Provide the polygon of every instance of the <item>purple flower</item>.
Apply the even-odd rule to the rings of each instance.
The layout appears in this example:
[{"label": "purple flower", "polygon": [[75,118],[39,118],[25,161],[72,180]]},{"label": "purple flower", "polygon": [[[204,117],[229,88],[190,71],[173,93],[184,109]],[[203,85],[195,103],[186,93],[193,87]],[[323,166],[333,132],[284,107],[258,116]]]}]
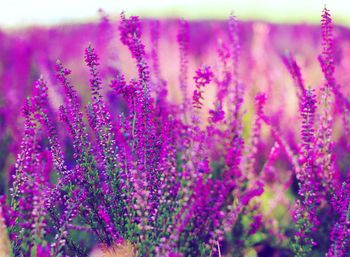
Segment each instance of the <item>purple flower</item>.
[{"label": "purple flower", "polygon": [[305,88],[304,83],[300,69],[300,68],[297,63],[292,54],[287,54],[282,56],[282,59],[284,63],[292,77],[296,85],[297,86],[298,86],[301,92],[302,95],[306,89]]},{"label": "purple flower", "polygon": [[182,107],[184,114],[185,115],[186,115],[188,108],[189,103],[188,90],[188,62],[190,33],[189,32],[189,24],[186,20],[181,20],[179,23],[179,30],[177,36],[177,41],[179,46],[180,60],[180,71],[179,79],[181,92],[183,96],[183,102]]},{"label": "purple flower", "polygon": [[301,134],[302,138],[301,159],[302,166],[300,172],[296,174],[299,181],[299,193],[301,200],[297,201],[296,208],[297,209],[294,215],[294,219],[298,228],[298,232],[296,235],[299,245],[305,245],[309,252],[315,243],[311,232],[316,231],[319,224],[319,220],[317,214],[320,202],[319,192],[321,191],[319,181],[317,177],[315,162],[314,146],[315,142],[314,128],[314,119],[316,108],[316,100],[312,90],[306,90],[303,95],[301,109],[302,125]]},{"label": "purple flower", "polygon": [[203,100],[203,95],[202,97],[203,92],[202,88],[206,86],[206,85],[210,83],[213,76],[210,66],[205,66],[196,70],[196,74],[194,77],[196,89],[193,93],[192,104],[194,108],[199,109],[200,109],[203,104],[201,100]]},{"label": "purple flower", "polygon": [[141,24],[137,16],[132,16],[128,19],[126,18],[124,12],[121,15],[121,21],[119,27],[121,42],[128,47],[131,53],[133,58],[136,59],[139,77],[140,82],[143,86],[145,96],[147,99],[148,91],[148,84],[150,80],[149,68],[146,62],[144,45],[141,41]]}]

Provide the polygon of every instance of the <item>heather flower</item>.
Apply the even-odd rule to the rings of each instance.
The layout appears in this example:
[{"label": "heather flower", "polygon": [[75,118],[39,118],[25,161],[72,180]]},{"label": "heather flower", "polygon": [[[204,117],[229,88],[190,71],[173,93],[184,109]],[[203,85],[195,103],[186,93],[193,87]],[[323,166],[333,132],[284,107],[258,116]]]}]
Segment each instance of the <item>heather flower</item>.
[{"label": "heather flower", "polygon": [[[315,156],[313,151],[315,142],[314,119],[316,108],[316,103],[315,96],[311,90],[306,90],[303,97],[301,107],[302,127],[301,131],[302,141],[301,155],[302,157],[301,161],[302,165],[300,172],[296,174],[299,182],[299,194],[301,199],[297,201],[296,206],[297,210],[294,215],[295,222],[298,228],[298,232],[296,235],[296,240],[298,245],[294,252],[299,256],[304,256],[309,253],[314,245],[316,244],[311,233],[317,230],[319,223],[317,212],[320,202],[320,198],[318,194],[320,187],[316,173]],[[306,247],[304,249],[298,247]]]},{"label": "heather flower", "polygon": [[273,137],[282,149],[283,151],[287,156],[288,160],[292,165],[295,173],[299,174],[301,169],[298,157],[294,150],[291,147],[287,141],[282,137],[282,132],[273,125],[270,118],[264,113],[263,109],[262,109],[256,114],[260,115],[261,120],[266,124],[270,126],[271,132],[271,133]]},{"label": "heather flower", "polygon": [[133,58],[136,59],[139,76],[140,83],[142,83],[145,96],[146,98],[148,94],[148,85],[150,78],[149,72],[149,68],[146,62],[144,46],[141,41],[141,25],[138,16],[131,16],[128,20],[123,12],[121,15],[121,21],[119,26],[120,36],[121,42],[128,47],[131,53]]},{"label": "heather flower", "polygon": [[331,257],[336,256],[346,256],[349,254],[350,238],[349,221],[350,223],[350,200],[349,195],[350,191],[349,180],[350,176],[348,175],[346,181],[342,185],[341,189],[335,193],[332,200],[335,207],[335,210],[338,216],[339,217],[337,221],[333,226],[330,236],[332,243],[328,251],[327,256]]},{"label": "heather flower", "polygon": [[141,31],[141,27],[139,19],[140,18],[136,16],[132,16],[128,19],[126,19],[125,14],[126,13],[122,13],[121,16],[121,22],[119,27],[120,35],[120,39],[122,43],[133,49],[135,43],[139,43],[137,42],[140,38],[142,33]]},{"label": "heather flower", "polygon": [[193,98],[192,96],[193,102],[193,107],[199,109],[201,108],[203,104],[202,103],[201,101],[204,100],[203,95],[202,97],[202,92],[197,90],[196,89],[193,93]]},{"label": "heather flower", "polygon": [[328,9],[325,7],[323,10],[321,23],[322,35],[322,46],[323,48],[321,57],[323,61],[322,69],[325,75],[328,85],[331,89],[334,85],[334,73],[335,69],[334,64],[333,36],[332,19]]},{"label": "heather flower", "polygon": [[225,117],[225,113],[222,109],[222,106],[218,105],[217,105],[215,110],[209,110],[209,114],[211,115],[210,117],[210,121],[213,121],[211,122],[216,123],[223,120]]},{"label": "heather flower", "polygon": [[63,66],[59,60],[56,64],[57,78],[61,84],[65,91],[65,99],[66,107],[61,107],[60,110],[62,119],[70,128],[74,139],[73,144],[77,157],[83,162],[83,154],[82,149],[88,149],[87,144],[87,139],[86,128],[83,122],[83,114],[80,109],[81,109],[80,103],[77,92],[71,84],[67,77],[71,72],[69,69],[63,67]]},{"label": "heather flower", "polygon": [[275,181],[276,177],[276,169],[274,169],[273,165],[279,156],[281,149],[279,148],[281,148],[278,142],[275,142],[270,151],[266,162],[265,163],[262,170],[262,174],[264,179],[264,181],[268,181],[272,182]]},{"label": "heather flower", "polygon": [[183,111],[185,118],[188,110],[187,106],[189,105],[188,88],[188,56],[190,35],[189,30],[189,24],[186,20],[182,20],[179,25],[179,30],[178,32],[177,39],[179,47],[180,57],[180,73],[179,77],[180,87],[183,97],[183,106],[182,104]]},{"label": "heather flower", "polygon": [[262,124],[262,117],[264,113],[263,109],[266,102],[267,97],[264,93],[260,93],[255,97],[256,117],[253,124],[249,143],[246,152],[248,153],[247,156],[246,165],[245,169],[248,176],[254,174],[259,173],[255,171],[255,162],[254,164],[255,159],[254,157],[258,150],[258,145],[260,137],[260,132]]},{"label": "heather flower", "polygon": [[335,187],[333,179],[335,176],[333,149],[332,134],[332,124],[333,122],[331,113],[333,109],[332,99],[330,93],[333,87],[335,89],[334,70],[335,72],[333,54],[332,20],[328,10],[324,8],[322,16],[321,26],[322,32],[322,46],[323,48],[321,57],[322,71],[323,71],[325,80],[321,89],[322,93],[321,97],[323,110],[322,114],[320,118],[321,122],[317,135],[318,142],[316,142],[318,159],[317,162],[322,170],[322,178],[328,185],[331,189]]},{"label": "heather flower", "polygon": [[241,202],[244,206],[248,204],[252,198],[257,197],[255,196],[260,196],[264,191],[264,184],[260,181],[258,181],[251,190],[247,191],[243,196],[242,195]]},{"label": "heather flower", "polygon": [[41,77],[40,79],[36,81],[34,86],[35,88],[33,99],[36,105],[37,118],[42,125],[42,126],[46,128],[51,151],[50,152],[53,158],[55,168],[59,171],[61,180],[63,184],[67,184],[73,181],[72,175],[65,164],[62,147],[59,141],[56,129],[54,125],[54,122],[49,114],[50,106],[49,106],[47,82]]},{"label": "heather flower", "polygon": [[154,78],[153,84],[153,91],[156,93],[158,102],[161,102],[165,100],[167,92],[166,86],[166,82],[162,77],[161,71],[159,63],[159,53],[160,23],[159,21],[155,21],[151,23],[151,45],[152,47],[151,52],[151,56],[153,72],[154,76],[151,77]]},{"label": "heather flower", "polygon": [[39,245],[37,247],[36,253],[37,251],[37,257],[48,257],[52,256],[50,254],[50,250],[49,246],[45,246]]},{"label": "heather flower", "polygon": [[254,218],[252,224],[249,226],[251,227],[248,233],[250,235],[252,235],[256,233],[262,224],[262,216],[261,214],[257,214]]},{"label": "heather flower", "polygon": [[[93,211],[92,215],[98,221],[101,231],[96,230],[100,240],[109,244],[115,240],[106,225],[101,219],[98,212],[98,203],[93,200],[94,199],[102,197],[102,199],[108,198],[109,193],[104,197],[101,191],[95,191],[93,188],[97,186],[105,180],[105,175],[103,171],[98,172],[98,165],[92,151],[85,125],[83,121],[83,115],[81,111],[77,93],[66,76],[71,73],[58,62],[57,67],[58,73],[57,77],[65,89],[66,107],[61,106],[60,111],[62,120],[66,123],[73,138],[73,145],[79,166],[77,170],[81,173],[84,179],[84,190],[87,194],[86,201],[89,202]],[[91,81],[91,88],[93,95],[93,104],[95,108],[95,116],[99,115],[97,124],[100,130],[104,128],[100,125],[106,125],[107,132],[99,131],[98,136],[109,136],[113,137],[111,130],[111,124],[109,124],[109,117],[103,109],[103,104],[100,93],[99,95],[100,82],[96,68],[98,61],[96,56],[92,48],[88,48],[86,52],[86,61],[89,67],[92,76]],[[109,154],[114,151],[115,147],[106,145],[102,145],[108,149],[103,149],[104,155]],[[54,245],[55,252],[59,252],[65,244],[65,239],[61,239],[63,243]],[[65,238],[65,231],[61,231],[56,236]],[[103,162],[114,160],[109,158]],[[67,108],[71,112],[67,113]],[[115,163],[112,163],[112,168]],[[93,126],[95,130],[97,128]],[[77,209],[79,205],[75,207]]]},{"label": "heather flower", "polygon": [[213,76],[213,80],[217,86],[217,88],[216,101],[214,102],[215,108],[214,110],[210,110],[209,112],[211,116],[210,115],[210,120],[215,123],[216,123],[224,119],[225,113],[223,109],[224,101],[228,92],[229,86],[232,76],[231,71],[229,68],[229,63],[231,55],[229,48],[223,42],[219,41],[218,55],[220,59],[220,62],[222,66],[222,79],[218,78],[218,76]]},{"label": "heather flower", "polygon": [[218,43],[219,45],[219,46],[217,50],[218,56],[220,60],[221,66],[222,64],[223,74],[223,81],[227,83],[230,79],[232,74],[230,73],[232,72],[228,72],[229,66],[229,58],[230,58],[232,53],[230,51],[229,47],[221,40],[220,39]]},{"label": "heather flower", "polygon": [[239,58],[240,52],[239,33],[239,26],[238,22],[237,17],[232,14],[231,14],[229,18],[229,21],[228,25],[230,34],[230,38],[233,46],[231,52],[233,66],[232,64],[232,72],[233,82],[236,87],[238,83],[238,72]]},{"label": "heather flower", "polygon": [[[38,152],[37,143],[35,140],[37,132],[37,128],[32,113],[33,107],[32,102],[28,99],[24,108],[23,109],[23,114],[26,120],[24,133],[21,144],[21,150],[17,157],[17,160],[15,166],[16,171],[14,180],[11,191],[11,208],[15,215],[11,217],[14,221],[14,224],[9,229],[10,238],[17,237],[17,240],[12,240],[12,243],[14,254],[20,254],[27,247],[29,247],[31,234],[30,228],[32,227],[33,221],[32,213],[34,204],[33,198],[35,195],[37,188],[35,177],[37,176],[36,172],[40,169],[39,163],[40,163]],[[20,228],[26,228],[21,230]]]},{"label": "heather flower", "polygon": [[241,173],[240,167],[242,155],[242,147],[244,146],[244,142],[242,138],[239,134],[234,134],[232,139],[231,140],[228,151],[227,152],[225,160],[226,164],[228,167],[227,171],[224,172],[224,177],[227,185],[231,187],[235,185],[236,185],[235,179],[240,179],[241,175],[242,177],[242,171]]},{"label": "heather flower", "polygon": [[109,179],[112,179],[114,170],[118,165],[118,154],[116,151],[117,146],[115,141],[115,137],[112,124],[111,115],[107,109],[106,105],[100,91],[102,83],[97,70],[98,62],[98,57],[91,45],[85,50],[85,61],[90,70],[91,77],[90,81],[90,85],[92,94],[92,109],[94,118],[94,122],[92,126],[99,140],[100,148],[102,153],[107,174],[109,177]]},{"label": "heather flower", "polygon": [[45,158],[44,154],[40,154],[41,149],[39,144],[40,136],[38,125],[36,121],[36,102],[28,98],[23,110],[23,115],[25,118],[25,127],[24,134],[21,145],[21,151],[18,155],[15,167],[16,173],[15,173],[11,191],[11,200],[8,208],[5,208],[9,234],[11,239],[12,249],[15,255],[24,254],[28,251],[36,248],[38,244],[46,243],[44,238],[47,232],[46,223],[47,210],[45,209],[47,189],[49,184],[48,179],[50,175],[50,160]]},{"label": "heather flower", "polygon": [[283,61],[288,70],[292,77],[296,85],[299,89],[301,92],[299,93],[303,94],[305,90],[305,88],[303,78],[301,73],[300,68],[297,63],[294,57],[290,52],[289,54],[283,55],[282,58]]},{"label": "heather flower", "polygon": [[206,85],[210,83],[213,76],[210,66],[205,66],[196,70],[196,75],[194,76],[195,86],[196,84],[196,89],[193,93],[193,99],[192,97],[193,102],[192,104],[194,108],[200,109],[203,104],[202,102],[203,98],[203,92],[202,88],[206,86]]},{"label": "heather flower", "polygon": [[[327,141],[325,145],[321,151],[326,152],[330,152],[331,143],[329,138],[332,133],[332,129],[331,126],[332,120],[329,113],[332,110],[329,110],[332,106],[330,95],[330,91],[333,91],[334,96],[337,102],[341,105],[348,110],[350,109],[350,102],[344,95],[340,90],[340,85],[338,85],[334,76],[335,70],[334,55],[334,44],[333,27],[331,15],[328,9],[325,7],[323,10],[321,23],[322,39],[322,52],[318,59],[323,72],[325,81],[322,90],[323,94],[322,95],[323,103],[325,110],[324,114],[322,118],[322,128],[320,132],[320,137]],[[344,126],[346,131],[348,131],[347,124],[347,111],[342,112]],[[324,158],[322,166],[329,166],[333,165],[330,159]],[[325,167],[325,173],[331,172],[332,167]],[[324,174],[329,177],[336,176],[335,174]],[[325,137],[329,137],[326,140]],[[331,178],[327,179],[331,181]]]},{"label": "heather flower", "polygon": [[[228,113],[232,113],[231,119],[238,120],[239,113],[243,100],[243,88],[240,82],[238,77],[239,73],[238,69],[239,65],[240,51],[241,46],[239,40],[239,24],[237,19],[232,13],[229,18],[228,26],[229,28],[230,37],[232,48],[231,47],[232,69],[232,78],[233,88],[230,88],[228,94]],[[237,128],[241,125],[238,124],[234,124]]]},{"label": "heather flower", "polygon": [[55,236],[55,240],[51,245],[51,251],[55,254],[53,255],[58,255],[62,250],[62,248],[66,245],[67,239],[69,233],[68,228],[68,224],[75,218],[78,213],[79,208],[82,202],[84,202],[87,196],[86,191],[78,189],[75,189],[75,190],[71,192],[70,197],[66,203],[65,210],[62,214],[63,214],[60,218],[59,223],[57,228],[58,232]]}]

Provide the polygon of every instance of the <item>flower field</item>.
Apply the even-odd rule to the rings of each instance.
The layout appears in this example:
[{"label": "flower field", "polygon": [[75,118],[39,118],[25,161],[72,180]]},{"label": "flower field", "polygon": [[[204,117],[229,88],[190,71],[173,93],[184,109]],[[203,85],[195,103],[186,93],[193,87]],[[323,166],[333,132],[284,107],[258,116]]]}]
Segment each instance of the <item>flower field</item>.
[{"label": "flower field", "polygon": [[224,21],[153,20],[121,13],[118,21],[111,20],[102,12],[99,23],[69,24],[53,27],[36,27],[0,32],[0,257],[17,256],[34,257],[95,256],[219,257],[228,256],[263,257],[306,256],[350,257],[350,72],[350,30],[333,23],[330,10],[323,8],[319,25],[297,24],[272,24],[255,21],[241,21],[232,14]]}]

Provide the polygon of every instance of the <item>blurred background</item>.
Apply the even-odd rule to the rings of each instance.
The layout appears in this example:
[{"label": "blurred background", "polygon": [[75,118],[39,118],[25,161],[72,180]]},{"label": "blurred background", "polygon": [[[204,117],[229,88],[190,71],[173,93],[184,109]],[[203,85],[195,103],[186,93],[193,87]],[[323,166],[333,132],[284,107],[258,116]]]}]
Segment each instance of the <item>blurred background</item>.
[{"label": "blurred background", "polygon": [[105,10],[108,14],[117,16],[123,10],[130,14],[137,15],[144,17],[164,17],[168,18],[181,17],[187,19],[225,19],[232,10],[242,20],[261,20],[282,23],[318,23],[320,19],[319,14],[325,4],[331,9],[337,24],[350,25],[350,2],[345,0],[334,0],[330,1],[322,0],[214,0],[113,0],[31,0],[0,0],[0,27],[7,28],[20,27],[34,25],[49,25],[63,23],[79,22],[96,19],[97,17],[96,13],[99,8]]}]

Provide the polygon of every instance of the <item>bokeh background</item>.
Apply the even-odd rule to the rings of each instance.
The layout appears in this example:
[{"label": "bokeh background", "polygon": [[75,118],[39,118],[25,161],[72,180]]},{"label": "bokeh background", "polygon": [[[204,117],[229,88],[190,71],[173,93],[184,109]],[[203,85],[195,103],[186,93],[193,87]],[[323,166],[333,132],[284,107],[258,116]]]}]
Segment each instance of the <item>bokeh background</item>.
[{"label": "bokeh background", "polygon": [[342,0],[234,0],[150,0],[146,1],[142,0],[58,0],[0,0],[0,27],[5,28],[22,27],[34,25],[48,25],[64,23],[79,22],[96,19],[96,12],[100,7],[111,15],[117,16],[123,10],[131,14],[143,17],[149,17],[168,18],[181,17],[187,19],[226,19],[231,10],[242,20],[262,20],[280,23],[318,23],[320,19],[319,14],[325,4],[330,10],[331,8],[336,24],[350,25],[350,1]]}]

